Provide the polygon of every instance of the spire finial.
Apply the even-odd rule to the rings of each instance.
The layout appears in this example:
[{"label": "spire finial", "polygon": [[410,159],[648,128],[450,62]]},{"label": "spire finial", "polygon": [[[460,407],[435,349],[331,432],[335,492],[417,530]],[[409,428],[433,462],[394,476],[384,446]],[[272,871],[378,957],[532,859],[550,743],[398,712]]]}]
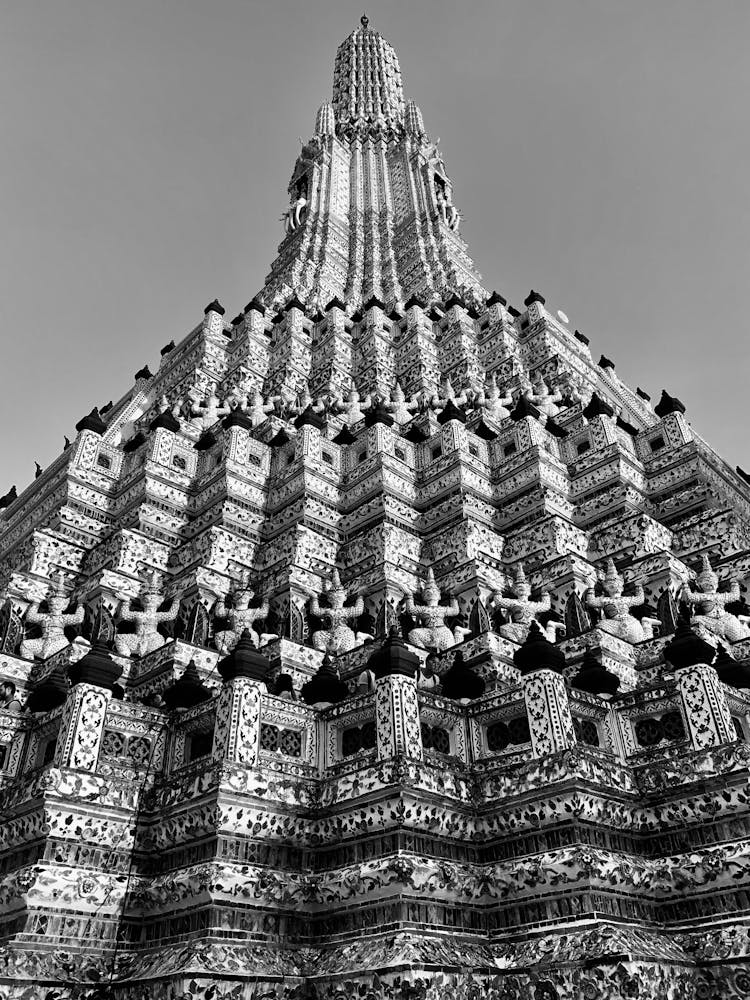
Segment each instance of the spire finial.
[{"label": "spire finial", "polygon": [[361,18],[361,23],[363,30],[367,30],[369,23],[369,19],[365,13],[364,12]]}]

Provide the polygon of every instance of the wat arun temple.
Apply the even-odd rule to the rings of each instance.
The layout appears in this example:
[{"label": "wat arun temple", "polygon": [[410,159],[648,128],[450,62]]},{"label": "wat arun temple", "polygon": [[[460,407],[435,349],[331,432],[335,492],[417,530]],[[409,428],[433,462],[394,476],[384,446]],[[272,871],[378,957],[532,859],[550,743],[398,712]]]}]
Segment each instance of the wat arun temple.
[{"label": "wat arun temple", "polygon": [[692,426],[676,385],[650,394],[621,382],[615,366],[536,289],[514,304],[481,278],[461,234],[460,195],[414,101],[405,99],[396,51],[364,17],[335,53],[332,99],[319,109],[284,192],[283,238],[264,285],[231,321],[215,299],[190,332],[172,331],[116,402],[90,399],[58,457],[22,490],[12,486],[0,501],[0,812],[0,999],[5,1000],[577,1000],[750,998],[750,610],[743,599],[750,576],[750,476],[729,466]]}]

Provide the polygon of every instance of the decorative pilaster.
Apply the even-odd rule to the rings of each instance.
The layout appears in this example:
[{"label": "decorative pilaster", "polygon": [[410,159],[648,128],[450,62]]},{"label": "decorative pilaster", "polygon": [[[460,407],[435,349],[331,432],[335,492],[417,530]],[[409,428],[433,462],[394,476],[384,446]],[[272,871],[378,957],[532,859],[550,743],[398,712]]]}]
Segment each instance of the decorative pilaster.
[{"label": "decorative pilaster", "polygon": [[397,756],[405,756],[420,760],[423,756],[419,711],[415,678],[402,675],[388,675],[376,680],[376,718],[378,759],[385,759]]},{"label": "decorative pilaster", "polygon": [[259,748],[261,704],[261,688],[259,683],[247,677],[238,676],[224,684],[218,699],[212,752],[212,756],[218,761],[228,761],[249,766],[257,764]]},{"label": "decorative pilaster", "polygon": [[308,423],[299,427],[298,433],[295,439],[295,459],[306,460],[313,463],[319,463],[321,460],[321,433],[319,428]]},{"label": "decorative pilaster", "polygon": [[68,767],[80,770],[95,771],[96,769],[111,691],[95,685],[84,683],[78,683],[71,689],[63,709],[54,760],[55,767]]},{"label": "decorative pilaster", "polygon": [[538,669],[522,678],[524,698],[529,721],[533,754],[538,757],[560,752],[575,745],[576,741],[569,704],[565,679],[561,674],[549,669]]},{"label": "decorative pilaster", "polygon": [[707,664],[695,664],[676,670],[675,674],[693,748],[697,750],[732,742],[737,738],[734,729],[722,684],[714,668]]}]

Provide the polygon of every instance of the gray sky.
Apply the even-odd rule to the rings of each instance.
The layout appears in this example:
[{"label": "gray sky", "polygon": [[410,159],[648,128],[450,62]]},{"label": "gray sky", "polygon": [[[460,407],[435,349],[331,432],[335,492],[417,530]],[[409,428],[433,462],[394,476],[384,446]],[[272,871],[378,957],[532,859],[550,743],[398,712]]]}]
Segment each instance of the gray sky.
[{"label": "gray sky", "polygon": [[[0,120],[5,150],[0,162],[0,281],[5,312],[0,415],[5,432],[0,490],[30,482],[35,458],[46,467],[83,413],[123,394],[146,361],[155,369],[161,345],[185,335],[216,295],[233,317],[261,286],[281,238],[286,186],[298,149],[297,137],[309,138],[318,105],[330,96],[335,48],[359,21],[360,3],[239,0],[1,0],[0,5]],[[611,356],[622,379],[658,395],[662,386],[684,400],[694,426],[732,462],[750,469],[744,404],[749,373],[743,305],[750,240],[748,119],[750,10],[747,0],[628,0],[514,0],[449,3],[432,0],[370,0],[366,13],[399,54],[405,90],[423,109],[426,127],[441,143],[470,250],[486,283],[519,305],[532,286],[591,338],[592,353]]]}]

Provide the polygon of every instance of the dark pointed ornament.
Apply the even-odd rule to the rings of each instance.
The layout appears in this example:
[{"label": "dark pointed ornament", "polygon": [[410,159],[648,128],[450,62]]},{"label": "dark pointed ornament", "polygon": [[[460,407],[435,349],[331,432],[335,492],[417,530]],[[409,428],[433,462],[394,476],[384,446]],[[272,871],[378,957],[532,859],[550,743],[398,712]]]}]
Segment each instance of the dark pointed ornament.
[{"label": "dark pointed ornament", "polygon": [[616,420],[616,426],[624,431],[630,436],[634,437],[638,435],[639,431],[634,425],[622,418],[622,416],[618,416]]},{"label": "dark pointed ornament", "polygon": [[249,629],[244,629],[233,651],[218,662],[217,670],[225,683],[237,677],[247,677],[255,681],[266,682],[271,668],[269,659],[258,651],[254,644]]},{"label": "dark pointed ornament", "polygon": [[257,298],[254,298],[249,301],[245,307],[244,311],[245,315],[249,312],[254,311],[258,312],[261,316],[265,316],[266,308]]},{"label": "dark pointed ornament", "polygon": [[98,410],[95,406],[89,413],[76,423],[75,427],[76,431],[80,432],[84,430],[90,430],[100,435],[104,434],[107,428],[105,423],[102,419]]},{"label": "dark pointed ornament", "polygon": [[373,295],[366,301],[362,307],[365,312],[373,308],[377,308],[384,312],[385,308],[385,304],[377,296]]},{"label": "dark pointed ornament", "polygon": [[539,419],[541,413],[538,409],[525,395],[521,395],[515,407],[510,413],[511,419],[517,422],[522,419],[527,418]]},{"label": "dark pointed ornament", "polygon": [[273,448],[280,447],[288,443],[291,439],[289,435],[283,427],[278,430],[278,431],[268,442],[269,447]]},{"label": "dark pointed ornament", "polygon": [[698,664],[712,664],[716,652],[713,646],[696,634],[684,617],[678,619],[673,639],[663,649],[665,660],[677,669]]},{"label": "dark pointed ornament", "polygon": [[375,404],[368,409],[365,415],[364,421],[365,427],[370,427],[379,424],[386,426],[393,426],[394,419],[391,413],[385,407],[382,401],[378,400]]},{"label": "dark pointed ornament", "polygon": [[29,693],[26,703],[26,707],[30,713],[45,713],[53,710],[65,703],[70,687],[66,675],[66,666],[62,664],[57,667]]},{"label": "dark pointed ornament", "polygon": [[717,655],[713,666],[722,682],[732,687],[740,689],[750,689],[750,664],[738,661],[731,657],[724,645],[720,643],[717,648]]},{"label": "dark pointed ornament", "polygon": [[136,382],[140,380],[148,380],[154,377],[149,368],[147,364],[135,373],[134,379]]},{"label": "dark pointed ornament", "polygon": [[587,648],[579,670],[571,682],[571,687],[583,691],[609,699],[617,693],[620,683],[619,677],[611,671],[596,658],[590,648]]},{"label": "dark pointed ornament", "polygon": [[466,304],[463,298],[454,292],[446,301],[444,305],[444,308],[446,312],[455,307],[458,307],[462,309],[466,309]]},{"label": "dark pointed ornament", "polygon": [[484,692],[486,685],[486,681],[467,664],[461,651],[457,651],[454,656],[453,662],[451,666],[441,679],[441,693],[444,697],[458,701],[471,701],[481,696]]},{"label": "dark pointed ornament", "polygon": [[288,301],[284,307],[284,312],[288,312],[292,309],[297,309],[304,312],[305,308],[304,304],[300,300],[295,293]]},{"label": "dark pointed ornament", "polygon": [[409,428],[403,436],[412,443],[417,444],[423,443],[424,441],[428,440],[429,435],[416,423],[412,423]]},{"label": "dark pointed ornament", "polygon": [[654,408],[655,414],[662,418],[667,415],[673,413],[680,413],[684,414],[686,411],[685,405],[676,397],[671,396],[666,390],[662,390],[661,398]]},{"label": "dark pointed ornament", "polygon": [[473,430],[476,435],[484,440],[489,441],[495,440],[497,438],[499,431],[492,429],[481,417],[479,421],[473,429]]},{"label": "dark pointed ornament", "polygon": [[223,420],[222,425],[225,429],[230,429],[233,427],[240,427],[247,430],[252,430],[253,425],[252,420],[247,413],[238,406],[233,409],[230,414],[226,415]]},{"label": "dark pointed ornament", "polygon": [[146,438],[143,432],[139,432],[123,444],[123,452],[127,453],[131,453],[137,450],[140,446],[146,442]]},{"label": "dark pointed ornament", "polygon": [[88,652],[79,660],[71,664],[68,670],[68,675],[72,685],[83,683],[94,685],[112,691],[117,680],[122,672],[122,667],[111,657],[107,643],[101,640],[95,640]]},{"label": "dark pointed ornament", "polygon": [[513,657],[514,662],[524,676],[537,670],[548,669],[562,674],[565,666],[565,656],[562,650],[549,641],[543,634],[537,622],[532,621],[527,637],[519,649],[514,652]]},{"label": "dark pointed ornament", "polygon": [[437,417],[437,421],[441,426],[452,420],[456,420],[462,423],[466,424],[466,415],[455,403],[452,399],[449,399]]},{"label": "dark pointed ornament", "polygon": [[211,692],[201,681],[194,659],[191,659],[182,674],[175,682],[162,692],[162,697],[168,708],[172,710],[181,709],[189,709],[211,698]]},{"label": "dark pointed ornament", "polygon": [[348,689],[338,676],[330,656],[326,653],[318,670],[312,678],[303,685],[300,692],[303,701],[309,705],[321,705],[336,704],[344,700],[349,694]]},{"label": "dark pointed ornament", "polygon": [[323,415],[314,410],[312,404],[306,407],[304,411],[297,416],[293,422],[295,427],[299,429],[304,426],[310,426],[322,430],[325,426],[325,419]]},{"label": "dark pointed ornament", "polygon": [[214,446],[217,442],[217,438],[212,431],[208,430],[203,432],[198,440],[194,445],[194,449],[197,451],[203,451],[208,450]]},{"label": "dark pointed ornament", "polygon": [[163,428],[175,433],[180,432],[180,422],[173,414],[169,408],[161,412],[151,421],[149,426],[151,431]]},{"label": "dark pointed ornament", "polygon": [[524,301],[524,305],[528,308],[534,303],[537,302],[541,304],[541,305],[545,305],[546,300],[540,293],[532,289],[529,294]]},{"label": "dark pointed ornament", "polygon": [[597,416],[601,416],[614,417],[614,411],[609,403],[600,397],[598,393],[594,392],[583,411],[583,416],[589,420]]},{"label": "dark pointed ornament", "polygon": [[368,669],[372,670],[376,678],[392,675],[401,675],[414,678],[419,668],[420,661],[419,656],[411,651],[400,636],[397,628],[394,624],[390,629],[388,637],[384,639],[377,650],[370,655],[367,665]]},{"label": "dark pointed ornament", "polygon": [[347,424],[344,424],[339,432],[332,439],[333,443],[340,445],[346,445],[354,443],[357,439],[350,429]]},{"label": "dark pointed ornament", "polygon": [[223,306],[219,303],[218,299],[215,299],[207,305],[204,310],[204,316],[210,312],[215,312],[221,316],[225,315],[225,310]]}]

